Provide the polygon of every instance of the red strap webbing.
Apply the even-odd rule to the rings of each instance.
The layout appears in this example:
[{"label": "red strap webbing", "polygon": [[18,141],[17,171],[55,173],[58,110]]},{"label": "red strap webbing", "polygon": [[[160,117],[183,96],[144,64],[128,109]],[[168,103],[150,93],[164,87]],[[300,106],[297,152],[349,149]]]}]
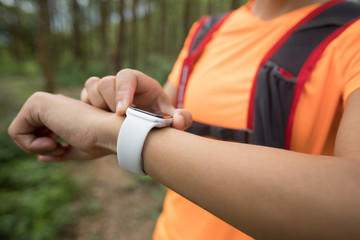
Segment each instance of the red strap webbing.
[{"label": "red strap webbing", "polygon": [[290,148],[292,130],[295,112],[301,93],[303,90],[306,81],[309,77],[316,63],[328,45],[345,30],[351,25],[355,22],[360,19],[360,18],[356,18],[338,29],[321,42],[321,43],[311,54],[304,64],[298,76],[293,98],[292,104],[290,108],[286,130],[285,137],[286,145],[286,149]]},{"label": "red strap webbing", "polygon": [[188,82],[189,77],[197,60],[201,54],[205,47],[207,43],[211,40],[214,33],[221,27],[222,23],[226,20],[230,13],[227,13],[210,29],[200,42],[194,51],[190,52],[191,50],[197,35],[204,25],[210,18],[209,16],[205,16],[200,20],[199,25],[195,33],[191,43],[189,49],[188,57],[185,59],[183,63],[181,76],[177,99],[177,108],[182,108],[183,106],[184,97],[186,86]]},{"label": "red strap webbing", "polygon": [[317,8],[305,17],[289,30],[271,49],[265,56],[262,60],[258,68],[257,73],[254,79],[252,88],[249,102],[248,111],[247,128],[253,130],[254,128],[254,102],[256,90],[256,84],[258,76],[259,71],[262,67],[280,48],[285,42],[293,33],[296,30],[301,26],[308,22],[326,9],[340,2],[342,2],[345,0],[335,0],[325,3]]}]

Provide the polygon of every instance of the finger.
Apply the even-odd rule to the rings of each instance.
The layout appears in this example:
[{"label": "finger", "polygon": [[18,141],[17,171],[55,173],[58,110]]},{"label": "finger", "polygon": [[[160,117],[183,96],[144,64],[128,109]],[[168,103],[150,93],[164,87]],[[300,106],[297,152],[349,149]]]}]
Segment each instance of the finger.
[{"label": "finger", "polygon": [[50,151],[56,148],[57,143],[50,137],[37,137],[36,135],[32,134],[19,134],[11,136],[18,145],[20,147],[25,151],[32,154],[36,154],[47,151]]},{"label": "finger", "polygon": [[98,90],[104,100],[109,108],[111,109],[111,111],[115,112],[116,108],[116,102],[115,98],[116,93],[115,86],[116,88],[115,82],[116,84],[116,77],[114,76],[108,76],[101,79],[98,84]]},{"label": "finger", "polygon": [[86,88],[83,88],[81,92],[80,97],[81,101],[85,102],[86,103],[90,104],[90,103],[87,91],[86,92]]},{"label": "finger", "polygon": [[33,141],[30,142],[29,146],[29,150],[33,153],[39,153],[51,151],[55,150],[57,146],[57,144],[54,139],[53,139],[49,137],[36,137],[38,138],[34,138]]},{"label": "finger", "polygon": [[107,105],[105,101],[101,95],[98,90],[98,84],[100,80],[100,78],[96,77],[91,77],[86,81],[85,86],[86,92],[87,90],[88,97],[90,104],[96,107],[103,109],[108,109]]},{"label": "finger", "polygon": [[42,162],[57,162],[61,161],[61,157],[60,156],[56,156],[42,155],[38,155],[38,160]]},{"label": "finger", "polygon": [[103,156],[103,154],[98,154],[98,155],[86,153],[71,146],[67,146],[66,145],[65,150],[62,154],[58,155],[42,155],[42,154],[38,156],[38,160],[44,162],[58,162],[76,160],[82,161],[83,160],[92,160]]},{"label": "finger", "polygon": [[57,145],[55,149],[43,152],[38,156],[38,159],[41,161],[53,161],[60,160],[61,156],[66,152],[67,146],[68,145],[64,145],[58,144]]},{"label": "finger", "polygon": [[137,81],[136,76],[134,70],[126,69],[118,72],[116,76],[116,113],[119,115],[124,115],[126,110],[128,107],[133,101],[134,96],[137,85]]},{"label": "finger", "polygon": [[44,162],[55,162],[62,161],[62,156],[68,151],[69,147],[69,145],[67,144],[58,144],[57,148],[51,151],[44,152],[38,155],[38,160]]},{"label": "finger", "polygon": [[173,127],[180,130],[184,130],[190,127],[192,123],[192,119],[191,114],[187,111],[183,109],[177,109],[174,111],[173,120],[172,127]]},{"label": "finger", "polygon": [[16,142],[18,146],[28,153],[38,153],[56,148],[57,143],[54,140],[54,134],[50,130],[45,127],[41,126],[42,125],[37,118],[40,115],[36,114],[28,113],[27,104],[28,106],[28,100],[24,105],[22,109],[10,125],[8,129],[8,133],[12,139]]},{"label": "finger", "polygon": [[77,160],[91,160],[104,156],[104,153],[97,153],[99,154],[89,153],[85,152],[71,146],[67,148],[67,150],[62,156],[61,154],[61,159],[62,161]]},{"label": "finger", "polygon": [[27,138],[29,142],[28,143],[28,150],[32,153],[43,153],[55,155],[59,155],[59,154],[63,153],[63,151],[62,146],[58,143],[57,143],[55,139],[55,135],[52,131],[45,127],[40,127],[34,131],[34,134],[23,134],[22,137]]}]

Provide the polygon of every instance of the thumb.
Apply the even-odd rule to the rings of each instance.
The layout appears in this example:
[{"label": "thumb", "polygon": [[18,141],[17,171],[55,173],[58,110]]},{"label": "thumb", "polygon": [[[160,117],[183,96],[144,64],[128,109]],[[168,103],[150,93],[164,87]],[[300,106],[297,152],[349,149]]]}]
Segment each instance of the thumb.
[{"label": "thumb", "polygon": [[172,127],[180,130],[184,130],[190,127],[192,123],[192,119],[191,115],[187,110],[181,109],[175,109],[173,117],[173,120]]}]

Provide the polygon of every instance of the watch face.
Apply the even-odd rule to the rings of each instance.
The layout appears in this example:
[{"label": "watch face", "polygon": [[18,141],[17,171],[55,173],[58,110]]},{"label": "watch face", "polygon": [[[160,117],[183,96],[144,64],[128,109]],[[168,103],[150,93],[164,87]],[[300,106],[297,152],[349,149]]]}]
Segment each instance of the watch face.
[{"label": "watch face", "polygon": [[162,119],[166,119],[171,118],[173,117],[169,114],[155,111],[151,110],[145,110],[130,106],[129,108],[135,111],[149,115],[155,117]]}]

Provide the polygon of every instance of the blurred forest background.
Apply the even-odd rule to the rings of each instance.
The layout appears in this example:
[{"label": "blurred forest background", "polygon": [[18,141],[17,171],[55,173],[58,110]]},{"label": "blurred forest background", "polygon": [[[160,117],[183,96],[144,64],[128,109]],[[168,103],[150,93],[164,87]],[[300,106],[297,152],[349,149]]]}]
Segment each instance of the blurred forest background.
[{"label": "blurred forest background", "polygon": [[235,9],[242,4],[244,0],[180,0],[174,1],[166,0],[46,0],[0,0],[0,20],[1,74],[42,74],[44,82],[44,89],[53,92],[60,85],[82,83],[88,76],[95,75],[101,76],[114,73],[123,68],[134,68],[145,72],[160,80],[165,80],[172,65],[193,22],[203,15],[220,13]]},{"label": "blurred forest background", "polygon": [[222,13],[235,9],[246,2],[246,0],[45,0],[0,0],[0,180],[0,239],[32,240],[73,239],[151,239],[151,232],[161,208],[161,202],[164,195],[164,188],[149,178],[141,178],[122,171],[113,159],[83,163],[44,164],[36,161],[36,156],[31,156],[21,151],[7,136],[7,127],[26,99],[34,92],[39,90],[66,94],[78,98],[81,87],[88,77],[114,74],[122,68],[134,68],[144,72],[163,83],[166,79],[192,23],[203,15]]}]

